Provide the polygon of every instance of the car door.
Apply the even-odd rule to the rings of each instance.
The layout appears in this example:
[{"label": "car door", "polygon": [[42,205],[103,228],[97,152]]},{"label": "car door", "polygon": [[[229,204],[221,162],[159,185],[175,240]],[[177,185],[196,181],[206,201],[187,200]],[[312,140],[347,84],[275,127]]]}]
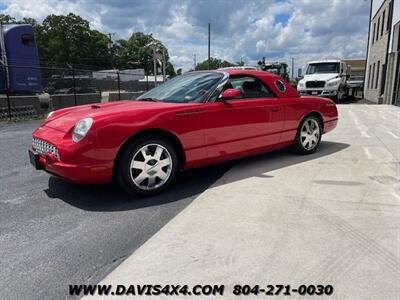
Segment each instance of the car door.
[{"label": "car door", "polygon": [[283,121],[283,114],[280,106],[279,101],[271,91],[262,81],[257,78],[248,76],[236,76],[230,78],[226,88],[235,88],[241,90],[242,94],[242,98],[221,101],[221,99],[211,103],[205,103],[204,108],[205,143],[207,154],[209,159],[223,159],[247,154],[279,143]]}]

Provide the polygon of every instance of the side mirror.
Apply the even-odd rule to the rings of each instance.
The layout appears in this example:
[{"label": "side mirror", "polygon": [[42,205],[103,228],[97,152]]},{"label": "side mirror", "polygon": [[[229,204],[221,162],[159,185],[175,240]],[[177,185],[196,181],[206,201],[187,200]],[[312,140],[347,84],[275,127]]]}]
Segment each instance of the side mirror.
[{"label": "side mirror", "polygon": [[220,97],[221,100],[237,99],[242,97],[242,95],[241,91],[237,89],[232,88],[230,89],[226,89],[222,94]]}]

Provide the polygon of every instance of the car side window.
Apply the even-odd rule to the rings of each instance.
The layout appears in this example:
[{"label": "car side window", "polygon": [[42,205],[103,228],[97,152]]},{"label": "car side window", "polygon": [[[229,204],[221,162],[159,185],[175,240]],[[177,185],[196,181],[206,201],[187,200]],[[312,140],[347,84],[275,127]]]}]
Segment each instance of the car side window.
[{"label": "car side window", "polygon": [[271,90],[266,86],[258,79],[253,77],[244,76],[236,77],[231,77],[226,85],[230,88],[234,88],[240,90],[242,94],[242,99],[257,98],[274,98],[275,96]]}]

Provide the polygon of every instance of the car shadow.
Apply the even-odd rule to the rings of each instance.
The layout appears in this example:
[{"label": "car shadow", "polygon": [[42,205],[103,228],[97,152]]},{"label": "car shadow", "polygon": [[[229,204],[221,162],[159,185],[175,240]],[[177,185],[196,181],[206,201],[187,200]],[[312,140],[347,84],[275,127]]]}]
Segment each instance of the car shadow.
[{"label": "car shadow", "polygon": [[227,179],[219,180],[216,185],[222,185],[247,178],[256,176],[266,178],[274,177],[265,173],[275,170],[302,163],[341,151],[349,146],[348,144],[324,141],[320,145],[318,151],[310,155],[298,155],[293,153],[290,149],[286,149],[262,154],[238,160],[231,161],[185,171],[179,174],[172,186],[162,193],[158,195],[150,197],[144,197],[129,195],[113,184],[89,185],[79,185],[66,182],[56,177],[51,176],[48,183],[49,187],[45,191],[49,198],[58,199],[78,208],[89,211],[123,211],[143,208],[145,207],[162,205],[188,198],[193,198],[200,194],[212,185],[225,173],[234,166],[239,164],[243,168],[243,172],[236,172]]},{"label": "car shadow", "polygon": [[191,170],[180,173],[169,188],[162,193],[151,197],[145,197],[130,195],[114,184],[103,184],[83,185],[70,183],[53,176],[49,176],[48,188],[45,192],[49,198],[59,199],[71,205],[87,211],[122,211],[142,208],[150,206],[156,206],[166,204],[191,197],[195,197],[204,191],[218,179],[235,164],[235,161],[231,161],[220,164]]},{"label": "car shadow", "polygon": [[307,155],[301,155],[295,154],[288,148],[272,152],[246,158],[242,160],[237,168],[240,167],[241,172],[235,172],[229,176],[224,177],[222,181],[221,179],[216,186],[230,183],[252,177],[272,178],[275,177],[267,173],[279,169],[294,165],[300,164],[312,160],[317,159],[321,157],[325,157],[343,150],[349,147],[349,144],[326,141],[322,141],[318,149],[315,153]]}]

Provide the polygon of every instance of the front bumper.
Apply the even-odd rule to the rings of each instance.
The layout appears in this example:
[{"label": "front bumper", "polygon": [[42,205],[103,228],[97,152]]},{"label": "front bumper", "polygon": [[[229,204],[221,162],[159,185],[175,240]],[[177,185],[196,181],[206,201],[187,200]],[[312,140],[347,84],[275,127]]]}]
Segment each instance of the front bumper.
[{"label": "front bumper", "polygon": [[310,96],[308,95],[314,96],[329,97],[333,97],[337,96],[338,92],[335,88],[335,90],[332,90],[324,88],[305,88],[303,89],[298,89],[298,91],[301,95]]},{"label": "front bumper", "polygon": [[[43,170],[51,174],[70,182],[86,184],[89,183],[101,183],[110,182],[112,178],[113,168],[113,161],[103,160],[100,153],[94,149],[93,144],[87,143],[78,144],[73,142],[70,137],[70,134],[58,131],[54,129],[46,127],[41,127],[33,133],[34,142],[29,150],[29,157],[32,165],[38,170]],[[53,146],[54,147],[36,149],[38,140]],[[57,150],[56,155],[54,148]]]},{"label": "front bumper", "polygon": [[102,163],[98,164],[76,165],[68,164],[61,162],[51,162],[51,159],[47,156],[38,154],[33,152],[33,155],[37,154],[36,155],[35,163],[33,163],[34,167],[38,170],[43,170],[51,174],[61,178],[67,181],[75,183],[87,184],[94,183],[103,183],[110,182],[112,175],[113,163],[106,164]]}]

